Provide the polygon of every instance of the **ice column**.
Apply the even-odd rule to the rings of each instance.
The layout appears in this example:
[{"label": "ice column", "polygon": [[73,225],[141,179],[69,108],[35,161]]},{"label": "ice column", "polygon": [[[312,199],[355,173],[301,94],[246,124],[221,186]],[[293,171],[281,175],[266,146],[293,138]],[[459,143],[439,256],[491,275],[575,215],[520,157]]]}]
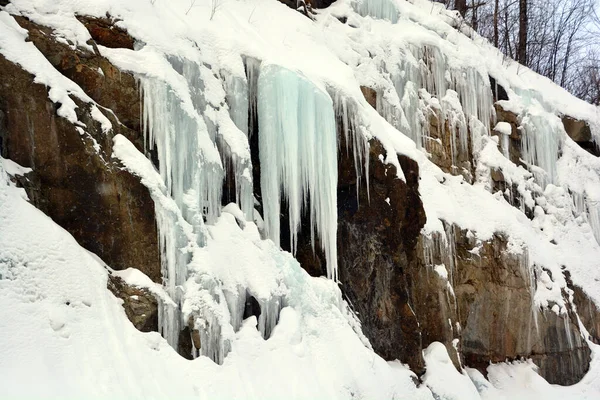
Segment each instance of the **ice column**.
[{"label": "ice column", "polygon": [[261,185],[266,235],[279,244],[281,203],[285,202],[288,206],[291,249],[295,253],[302,212],[307,211],[310,215],[310,231],[313,247],[315,230],[327,260],[327,276],[337,281],[337,257],[336,244],[337,222],[337,139],[333,103],[328,93],[319,88],[301,74],[277,65],[263,65],[258,80],[259,145],[261,168]]}]

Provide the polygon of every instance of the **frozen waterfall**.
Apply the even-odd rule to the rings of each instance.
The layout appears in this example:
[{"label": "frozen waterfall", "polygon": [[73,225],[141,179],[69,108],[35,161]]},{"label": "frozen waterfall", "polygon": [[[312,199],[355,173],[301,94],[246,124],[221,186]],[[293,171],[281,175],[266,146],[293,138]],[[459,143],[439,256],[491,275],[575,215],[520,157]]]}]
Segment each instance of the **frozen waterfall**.
[{"label": "frozen waterfall", "polygon": [[261,185],[266,235],[279,245],[281,205],[284,201],[288,206],[291,249],[295,252],[303,212],[310,212],[311,244],[315,244],[315,230],[326,257],[328,277],[337,280],[337,258],[336,243],[337,221],[337,139],[333,103],[327,92],[319,88],[301,74],[277,65],[263,65],[258,80],[259,145],[261,168]]}]

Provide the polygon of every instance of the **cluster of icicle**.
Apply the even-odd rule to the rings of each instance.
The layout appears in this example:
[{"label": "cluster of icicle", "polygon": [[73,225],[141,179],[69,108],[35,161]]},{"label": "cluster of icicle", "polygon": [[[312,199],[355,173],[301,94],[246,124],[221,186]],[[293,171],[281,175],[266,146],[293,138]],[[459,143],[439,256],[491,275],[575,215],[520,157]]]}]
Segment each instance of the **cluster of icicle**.
[{"label": "cluster of icicle", "polygon": [[[220,364],[230,349],[230,333],[239,330],[250,297],[259,303],[258,327],[264,338],[268,338],[277,321],[284,299],[275,296],[271,299],[256,299],[242,286],[235,293],[222,288],[220,282],[205,273],[190,276],[189,268],[194,248],[206,246],[206,224],[213,224],[220,216],[224,180],[235,183],[235,200],[248,221],[254,219],[255,205],[249,144],[252,135],[258,135],[264,227],[263,235],[280,244],[280,216],[283,210],[289,215],[290,248],[295,252],[303,214],[310,217],[310,235],[314,250],[317,239],[326,258],[328,277],[337,281],[337,169],[338,131],[343,132],[347,146],[353,149],[358,182],[363,176],[363,165],[367,165],[368,142],[356,127],[352,108],[355,104],[314,84],[301,74],[276,65],[263,65],[250,57],[245,60],[246,76],[234,76],[224,72],[219,78],[203,63],[173,57],[168,60],[172,67],[186,83],[187,93],[177,90],[161,79],[144,76],[139,77],[143,104],[143,124],[145,147],[148,157],[157,156],[159,173],[165,183],[168,196],[172,197],[178,209],[172,210],[156,205],[162,268],[163,284],[173,303],[162,303],[159,312],[159,329],[171,346],[178,348],[179,336],[184,326],[199,332],[201,347],[192,349],[192,356],[206,355]],[[205,96],[205,87],[217,84],[223,88],[224,98],[219,101]],[[191,300],[183,288],[203,293]]]},{"label": "cluster of icicle", "polygon": [[316,231],[327,261],[327,272],[329,277],[337,280],[337,256],[336,249],[337,215],[337,138],[333,103],[327,92],[318,88],[307,79],[298,73],[276,65],[266,65],[261,70],[258,83],[259,147],[261,170],[261,182],[265,227],[265,233],[278,245],[280,234],[280,210],[283,196],[288,208],[292,253],[295,253],[303,211],[308,208],[310,215],[310,237],[314,247]]},{"label": "cluster of icicle", "polygon": [[418,47],[408,46],[401,56],[386,62],[382,69],[388,73],[394,90],[385,92],[378,96],[377,106],[378,112],[396,128],[407,135],[416,143],[418,148],[429,150],[430,139],[429,132],[429,118],[436,118],[440,121],[448,121],[451,132],[450,145],[452,161],[455,167],[458,153],[469,153],[469,132],[475,132],[479,135],[488,134],[495,119],[492,91],[487,77],[477,70],[470,68],[453,68],[449,66],[444,55],[438,48],[431,46]]},{"label": "cluster of icicle", "polygon": [[[473,155],[472,164],[476,165],[478,147],[483,136],[489,135],[496,122],[494,100],[488,76],[473,68],[455,68],[449,65],[444,54],[435,46],[414,47],[409,45],[406,49],[401,49],[402,55],[385,62],[380,68],[390,77],[392,90],[380,90],[377,97],[376,109],[388,122],[411,138],[419,148],[430,152],[432,142],[440,140],[430,137],[430,118],[436,118],[440,124],[447,121],[450,132],[449,145],[453,167],[452,173],[460,173],[457,163],[457,154]],[[519,116],[521,136],[520,151],[523,163],[534,176],[535,183],[521,184],[516,193],[510,188],[507,201],[525,211],[525,200],[535,195],[541,195],[548,184],[558,184],[557,165],[566,135],[560,119],[544,105],[537,94],[529,91],[516,91],[524,106]],[[585,215],[599,244],[600,242],[600,205],[598,201],[589,198],[583,193],[571,191],[577,215]],[[504,156],[509,159],[509,136],[502,135],[501,145]]]}]

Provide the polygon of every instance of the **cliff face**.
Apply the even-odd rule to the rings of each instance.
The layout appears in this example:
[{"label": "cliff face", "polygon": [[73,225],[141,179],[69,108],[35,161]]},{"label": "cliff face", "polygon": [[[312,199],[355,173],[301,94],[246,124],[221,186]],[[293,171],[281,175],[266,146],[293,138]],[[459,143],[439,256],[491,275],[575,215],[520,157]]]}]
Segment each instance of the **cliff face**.
[{"label": "cliff face", "polygon": [[0,86],[0,128],[2,156],[34,170],[21,180],[33,204],[72,234],[84,247],[98,255],[114,269],[138,268],[158,283],[161,278],[158,243],[153,203],[146,188],[133,176],[122,170],[112,158],[112,137],[121,133],[143,149],[143,137],[140,131],[140,105],[138,87],[132,75],[119,70],[104,58],[87,50],[56,41],[51,30],[18,16],[17,21],[27,30],[29,39],[57,71],[77,83],[97,104],[88,103],[76,98],[78,118],[83,125],[76,126],[57,115],[58,105],[49,101],[47,88],[35,82],[32,75],[0,55],[2,78]]},{"label": "cliff face", "polygon": [[[411,115],[396,112],[387,86],[360,87],[366,102],[356,109],[372,118],[376,109],[397,130],[409,130],[421,153],[404,153],[375,134],[365,136],[368,149],[362,156],[365,164],[357,169],[357,135],[362,135],[368,124],[347,126],[341,122],[353,116],[336,108],[337,138],[337,227],[336,246],[340,290],[374,351],[385,360],[401,360],[420,376],[427,370],[423,352],[433,342],[443,342],[455,368],[475,367],[485,375],[489,364],[531,358],[547,382],[568,385],[581,381],[590,366],[591,351],[587,341],[600,342],[600,310],[592,298],[572,278],[567,265],[558,272],[537,262],[526,242],[518,250],[507,231],[481,232],[434,213],[430,194],[424,195],[421,181],[432,175],[441,186],[450,181],[494,194],[496,200],[514,208],[524,224],[542,224],[540,215],[556,215],[546,198],[551,198],[534,164],[542,159],[528,160],[526,132],[529,114],[507,106],[508,96],[486,103],[479,97],[493,95],[485,78],[478,88],[449,96],[431,96],[424,87],[404,90],[401,106],[408,111],[411,92],[419,105]],[[243,287],[240,300],[222,299],[215,290],[225,278],[210,280],[210,298],[229,309],[231,322],[208,318],[198,306],[185,314],[184,277],[175,283],[166,266],[181,259],[198,270],[190,243],[203,247],[204,224],[212,224],[210,212],[192,207],[187,196],[202,197],[201,186],[183,178],[186,188],[151,186],[146,177],[128,172],[113,155],[113,143],[118,134],[126,138],[160,170],[176,171],[168,162],[188,168],[191,163],[184,152],[160,158],[144,138],[143,99],[157,101],[150,90],[142,95],[137,79],[148,77],[116,65],[103,55],[107,48],[135,51],[135,40],[111,18],[77,17],[90,34],[89,49],[59,40],[53,29],[16,14],[15,21],[28,32],[29,40],[59,73],[79,86],[90,100],[75,97],[77,124],[57,115],[60,105],[50,100],[47,87],[36,82],[33,75],[0,54],[0,155],[34,171],[16,179],[26,190],[31,202],[71,234],[86,249],[96,254],[114,270],[137,268],[155,282],[173,283],[172,302],[179,316],[173,334],[178,351],[187,358],[200,354],[209,341],[221,342],[219,355],[209,355],[220,362],[230,349],[222,344],[229,322],[233,333],[247,317],[277,321],[286,299],[269,308]],[[259,136],[261,127],[256,111],[256,77],[246,58],[246,76],[237,76],[246,86],[240,91],[229,74],[210,74],[208,62],[200,63],[198,76],[167,56],[171,66],[190,86],[190,102],[203,119],[219,153],[226,177],[209,182],[225,191],[218,203],[243,202],[237,169],[244,157],[236,157],[234,142],[226,136],[234,124],[248,135],[245,144],[250,164],[243,177],[254,181],[254,215],[235,216],[237,226],[255,223],[265,235],[259,214],[270,199],[261,197]],[[164,316],[173,311],[169,302],[147,290],[111,277],[108,288],[123,301],[128,318],[142,331],[160,330],[166,336]],[[305,212],[299,231],[295,257],[313,277],[327,274],[327,260]],[[594,157],[598,153],[589,122],[560,114],[565,133]],[[161,241],[154,207],[163,207],[180,218],[173,225],[184,232]],[[285,228],[291,212],[282,206],[280,240],[287,251],[292,227]],[[180,211],[164,206],[155,192],[175,198],[178,189],[184,194]],[[429,49],[422,60],[416,60],[424,75],[436,73]],[[568,214],[582,224],[596,212],[585,206]],[[178,97],[164,108],[165,115],[186,102]],[[483,154],[488,151],[504,155],[503,161],[494,163]],[[479,120],[467,112],[470,103],[477,103]],[[212,97],[194,97],[194,92],[210,88]],[[190,123],[176,126],[180,130],[201,128]],[[547,291],[555,296],[539,301],[539,293]],[[179,90],[171,80],[165,93]],[[219,112],[233,115],[225,124]],[[193,284],[207,285],[203,274]],[[310,201],[306,195],[303,209],[310,210]],[[427,89],[439,91],[441,80]],[[267,339],[271,328],[263,328],[262,335]],[[178,241],[171,252],[168,240]],[[427,223],[440,222],[436,231]],[[205,83],[219,81],[219,89]],[[312,6],[330,6],[328,0]],[[234,303],[242,310],[236,315]]]}]

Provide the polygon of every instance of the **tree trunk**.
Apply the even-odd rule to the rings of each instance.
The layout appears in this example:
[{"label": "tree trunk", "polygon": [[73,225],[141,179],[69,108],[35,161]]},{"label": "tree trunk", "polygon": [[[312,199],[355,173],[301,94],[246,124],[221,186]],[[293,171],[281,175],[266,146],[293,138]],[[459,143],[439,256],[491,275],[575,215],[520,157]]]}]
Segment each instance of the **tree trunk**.
[{"label": "tree trunk", "polygon": [[517,59],[522,65],[527,65],[527,49],[528,27],[527,4],[527,0],[519,0],[519,38],[517,55]]},{"label": "tree trunk", "polygon": [[455,9],[459,12],[462,17],[465,17],[467,10],[467,0],[456,0],[455,3]]},{"label": "tree trunk", "polygon": [[499,6],[499,0],[495,0],[495,4],[493,18],[494,31],[493,42],[495,47],[498,48],[499,40],[498,20]]}]

